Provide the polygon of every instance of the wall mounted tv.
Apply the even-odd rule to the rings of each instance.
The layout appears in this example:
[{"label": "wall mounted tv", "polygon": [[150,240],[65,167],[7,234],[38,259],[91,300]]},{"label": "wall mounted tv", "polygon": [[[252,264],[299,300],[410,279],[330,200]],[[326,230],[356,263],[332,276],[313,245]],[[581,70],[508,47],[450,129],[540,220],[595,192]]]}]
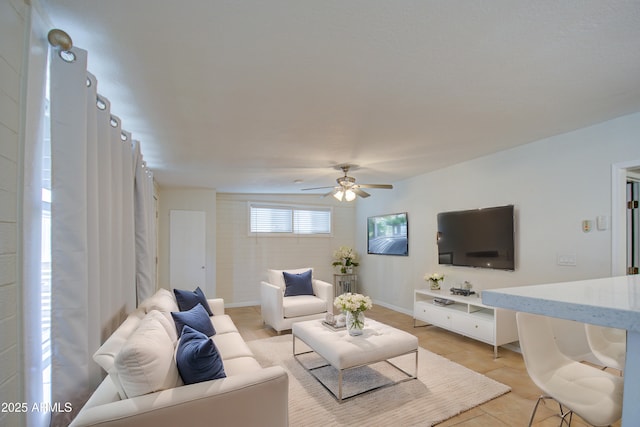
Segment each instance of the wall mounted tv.
[{"label": "wall mounted tv", "polygon": [[408,256],[408,219],[406,211],[405,213],[399,213],[368,217],[367,224],[367,254],[389,255]]},{"label": "wall mounted tv", "polygon": [[514,205],[451,212],[442,212],[437,215],[437,233],[438,255],[439,264],[509,270],[515,270],[514,237]]}]

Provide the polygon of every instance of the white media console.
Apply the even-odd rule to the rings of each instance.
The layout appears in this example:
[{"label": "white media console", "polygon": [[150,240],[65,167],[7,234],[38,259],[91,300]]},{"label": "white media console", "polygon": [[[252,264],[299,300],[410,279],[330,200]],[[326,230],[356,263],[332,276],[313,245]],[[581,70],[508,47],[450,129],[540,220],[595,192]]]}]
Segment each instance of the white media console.
[{"label": "white media console", "polygon": [[[416,289],[414,296],[414,327],[417,320],[458,333],[494,346],[494,357],[498,358],[498,346],[513,342],[518,340],[517,326],[514,311],[495,308],[485,305],[477,294],[467,296],[451,294],[449,290]],[[453,302],[447,305],[436,305],[433,299],[446,299]]]}]

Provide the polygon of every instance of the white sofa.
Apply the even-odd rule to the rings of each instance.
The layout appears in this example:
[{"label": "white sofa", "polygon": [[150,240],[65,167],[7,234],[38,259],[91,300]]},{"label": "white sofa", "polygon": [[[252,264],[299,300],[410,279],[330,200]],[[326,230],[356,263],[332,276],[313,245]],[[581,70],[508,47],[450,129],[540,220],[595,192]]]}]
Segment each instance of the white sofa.
[{"label": "white sofa", "polygon": [[[223,299],[209,299],[208,303],[213,314],[210,319],[216,331],[212,338],[222,359],[226,377],[187,385],[182,383],[175,361],[177,334],[170,312],[179,310],[174,295],[170,291],[161,290],[139,306],[105,342],[94,355],[94,359],[108,374],[73,421],[70,426],[134,426],[138,427],[181,426],[286,426],[288,422],[288,377],[286,371],[280,366],[262,368],[240,335],[230,317],[224,314]],[[123,366],[122,357],[116,358],[123,349],[135,354],[135,363]]]},{"label": "white sofa", "polygon": [[284,270],[267,269],[267,281],[262,281],[260,285],[261,299],[261,314],[264,323],[270,326],[279,333],[284,330],[289,330],[295,322],[325,318],[327,312],[333,312],[333,285],[327,282],[318,279],[312,278],[313,295],[285,296],[285,283],[282,272],[297,274],[312,270],[311,268],[302,268],[298,269]]}]

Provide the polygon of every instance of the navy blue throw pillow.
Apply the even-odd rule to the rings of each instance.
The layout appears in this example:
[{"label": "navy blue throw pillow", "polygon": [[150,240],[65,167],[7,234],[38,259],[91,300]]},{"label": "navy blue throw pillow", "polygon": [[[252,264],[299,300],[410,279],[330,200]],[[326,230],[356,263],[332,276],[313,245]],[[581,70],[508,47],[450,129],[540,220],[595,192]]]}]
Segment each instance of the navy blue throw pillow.
[{"label": "navy blue throw pillow", "polygon": [[310,295],[314,295],[313,291],[312,282],[312,270],[309,270],[303,273],[295,274],[283,272],[286,288],[285,286],[285,291],[284,296]]},{"label": "navy blue throw pillow", "polygon": [[173,290],[176,298],[177,304],[181,312],[182,311],[186,311],[191,309],[199,303],[204,307],[210,317],[213,314],[210,309],[207,299],[200,287],[197,287],[194,291],[190,291],[175,289]]},{"label": "navy blue throw pillow", "polygon": [[199,302],[196,306],[189,310],[178,312],[170,312],[174,320],[178,334],[181,334],[184,326],[186,325],[204,334],[209,337],[215,335],[216,332],[206,311]]},{"label": "navy blue throw pillow", "polygon": [[209,338],[202,333],[188,326],[184,326],[179,342],[176,355],[177,368],[182,379],[185,384],[191,384],[226,377],[222,360],[213,340]]}]

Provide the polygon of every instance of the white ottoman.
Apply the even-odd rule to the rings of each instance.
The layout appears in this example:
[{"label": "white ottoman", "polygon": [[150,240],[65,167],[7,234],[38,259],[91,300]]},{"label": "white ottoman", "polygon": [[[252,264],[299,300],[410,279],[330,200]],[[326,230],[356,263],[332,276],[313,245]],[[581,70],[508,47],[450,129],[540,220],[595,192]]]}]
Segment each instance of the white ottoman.
[{"label": "white ottoman", "polygon": [[[343,401],[342,390],[342,375],[344,370],[380,362],[385,360],[408,376],[403,381],[417,378],[418,358],[418,340],[416,336],[371,319],[366,319],[363,334],[359,336],[350,336],[346,330],[334,331],[323,325],[321,320],[314,320],[294,323],[292,327],[293,341],[293,356],[301,363],[298,356],[307,352],[296,353],[296,339],[300,340],[331,365],[338,370],[338,391],[337,395],[324,384],[325,388],[331,392],[338,401]],[[389,359],[411,353],[415,353],[415,369],[412,375],[387,361]],[[376,387],[358,394],[374,390],[380,387]]]}]

